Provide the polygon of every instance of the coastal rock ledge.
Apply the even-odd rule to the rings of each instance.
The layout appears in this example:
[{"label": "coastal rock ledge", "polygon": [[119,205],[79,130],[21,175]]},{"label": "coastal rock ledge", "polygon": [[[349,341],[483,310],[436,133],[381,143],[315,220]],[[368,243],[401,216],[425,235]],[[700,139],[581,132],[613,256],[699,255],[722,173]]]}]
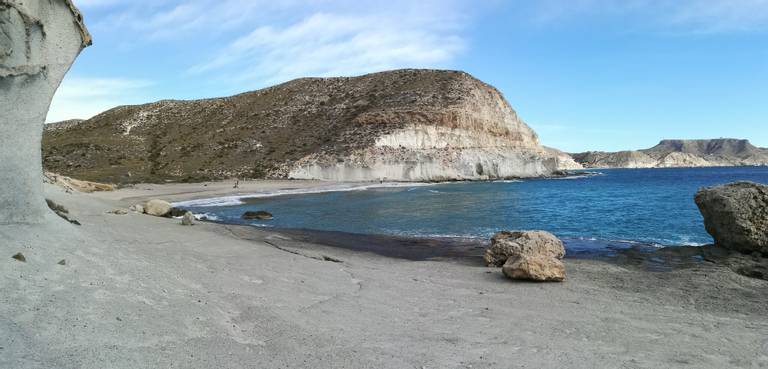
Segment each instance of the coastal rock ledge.
[{"label": "coastal rock ledge", "polygon": [[343,181],[421,181],[476,180],[548,176],[559,170],[582,168],[567,154],[541,145],[538,136],[517,114],[498,90],[466,73],[455,71],[409,69],[384,72],[349,78],[303,78],[265,89],[224,98],[189,101],[163,101],[142,105],[117,107],[85,121],[48,124],[44,136],[44,164],[50,170],[80,179],[114,183],[200,181],[231,178],[283,178]]},{"label": "coastal rock ledge", "polygon": [[562,241],[550,233],[542,231],[502,231],[492,237],[491,246],[486,252],[484,259],[488,266],[501,266],[504,274],[511,279],[516,279],[540,281],[563,281],[565,277],[565,266],[561,260],[565,254],[565,249]]},{"label": "coastal rock ledge", "polygon": [[738,182],[715,187],[701,189],[694,198],[703,216],[707,232],[712,235],[717,246],[745,253],[751,253],[758,252],[768,256],[768,186],[750,182]]}]

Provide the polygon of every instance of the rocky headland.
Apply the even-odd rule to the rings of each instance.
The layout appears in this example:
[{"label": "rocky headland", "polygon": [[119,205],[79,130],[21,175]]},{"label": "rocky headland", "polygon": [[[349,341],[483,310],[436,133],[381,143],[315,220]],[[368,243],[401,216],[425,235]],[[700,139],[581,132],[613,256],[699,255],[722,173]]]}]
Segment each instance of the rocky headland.
[{"label": "rocky headland", "polygon": [[724,139],[694,140],[663,140],[657,145],[649,149],[631,151],[609,152],[594,151],[572,154],[573,159],[585,167],[592,168],[657,168],[682,167],[748,166],[768,165],[768,149],[760,148],[753,145],[747,140],[722,138]]},{"label": "rocky headland", "polygon": [[145,105],[117,107],[88,120],[49,124],[44,135],[44,165],[50,171],[81,179],[114,183],[193,181],[228,178],[282,178],[351,181],[385,180],[405,181],[469,180],[547,176],[560,169],[581,168],[567,154],[541,145],[535,132],[523,122],[498,90],[463,72],[431,70],[399,70],[349,78],[303,78],[265,89],[224,98],[189,101],[161,101]]}]

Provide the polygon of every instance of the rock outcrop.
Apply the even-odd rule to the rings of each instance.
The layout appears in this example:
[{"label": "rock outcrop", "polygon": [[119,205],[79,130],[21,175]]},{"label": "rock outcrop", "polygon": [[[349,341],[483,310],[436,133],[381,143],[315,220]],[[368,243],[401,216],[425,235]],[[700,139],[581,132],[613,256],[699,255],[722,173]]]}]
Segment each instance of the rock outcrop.
[{"label": "rock outcrop", "polygon": [[739,182],[700,190],[695,196],[695,200],[704,218],[705,226],[707,230],[713,237],[717,246],[746,253],[758,252],[768,256],[768,186],[750,182]]},{"label": "rock outcrop", "polygon": [[42,193],[43,183],[41,161],[41,137],[45,118],[53,95],[67,71],[82,49],[90,44],[91,39],[82,22],[82,17],[70,0],[25,1],[19,0],[0,0],[0,113],[0,187],[0,225],[54,223],[57,219],[47,207]]},{"label": "rock outcrop", "polygon": [[261,90],[225,98],[190,101],[162,101],[146,105],[118,107],[85,121],[50,125],[44,137],[44,162],[49,170],[79,178],[112,183],[178,181],[194,181],[235,177],[316,179],[350,181],[388,180],[407,181],[466,180],[546,176],[557,170],[579,167],[567,154],[541,146],[537,136],[518,116],[498,90],[463,72],[428,70],[399,70],[349,78],[304,78]]},{"label": "rock outcrop", "polygon": [[562,241],[550,233],[542,231],[502,231],[493,236],[491,240],[491,246],[486,252],[484,259],[488,266],[502,267],[503,273],[510,278],[539,281],[561,281],[565,279],[565,267],[561,260],[565,254],[565,249]]},{"label": "rock outcrop", "polygon": [[699,167],[768,165],[768,150],[756,147],[747,140],[731,139],[713,139],[711,140],[664,140],[654,147],[649,149],[633,151],[611,152],[589,152],[572,154],[573,158],[585,167],[594,168],[644,168],[667,167]]}]

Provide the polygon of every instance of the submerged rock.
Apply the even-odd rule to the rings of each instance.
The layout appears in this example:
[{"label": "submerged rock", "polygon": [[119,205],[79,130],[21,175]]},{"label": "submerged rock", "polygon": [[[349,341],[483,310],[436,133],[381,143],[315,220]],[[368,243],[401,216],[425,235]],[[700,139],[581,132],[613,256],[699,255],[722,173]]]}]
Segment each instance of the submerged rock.
[{"label": "submerged rock", "polygon": [[510,257],[522,255],[530,255],[539,254],[558,259],[562,259],[565,254],[565,249],[562,241],[552,234],[544,231],[503,231],[494,235],[491,240],[491,246],[485,253],[484,259],[488,266],[495,266],[499,267],[504,265]]},{"label": "submerged rock", "polygon": [[243,214],[241,218],[245,220],[271,220],[274,218],[272,214],[266,211],[248,211]]},{"label": "submerged rock", "polygon": [[750,182],[738,182],[720,186],[702,189],[695,196],[696,203],[703,216],[707,232],[712,235],[717,246],[745,253],[758,252],[768,256],[768,186]]},{"label": "submerged rock", "polygon": [[173,208],[171,204],[163,200],[154,199],[147,202],[144,207],[144,212],[149,215],[161,217],[165,217],[169,214]]}]

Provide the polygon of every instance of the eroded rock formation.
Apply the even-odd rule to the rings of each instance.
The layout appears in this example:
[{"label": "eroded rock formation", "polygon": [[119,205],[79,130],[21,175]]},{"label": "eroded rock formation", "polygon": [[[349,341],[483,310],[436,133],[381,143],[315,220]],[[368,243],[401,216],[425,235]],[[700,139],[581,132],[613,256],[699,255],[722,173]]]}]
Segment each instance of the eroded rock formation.
[{"label": "eroded rock formation", "polygon": [[290,178],[356,181],[374,180],[419,181],[545,176],[558,169],[579,167],[567,154],[541,146],[537,136],[518,116],[498,90],[463,72],[430,70],[400,70],[349,78],[304,78],[261,90],[225,98],[190,101],[162,101],[146,105],[118,107],[83,122],[48,125],[44,140],[45,165],[49,170],[77,178],[117,183],[149,181],[218,179],[233,177],[266,178]]},{"label": "eroded rock formation", "polygon": [[44,121],[53,95],[68,70],[82,49],[91,43],[90,35],[83,24],[81,15],[70,0],[25,1],[19,0],[0,0],[0,113],[0,198],[0,225],[29,224],[40,224],[57,221],[47,206],[42,193],[41,139]]}]

